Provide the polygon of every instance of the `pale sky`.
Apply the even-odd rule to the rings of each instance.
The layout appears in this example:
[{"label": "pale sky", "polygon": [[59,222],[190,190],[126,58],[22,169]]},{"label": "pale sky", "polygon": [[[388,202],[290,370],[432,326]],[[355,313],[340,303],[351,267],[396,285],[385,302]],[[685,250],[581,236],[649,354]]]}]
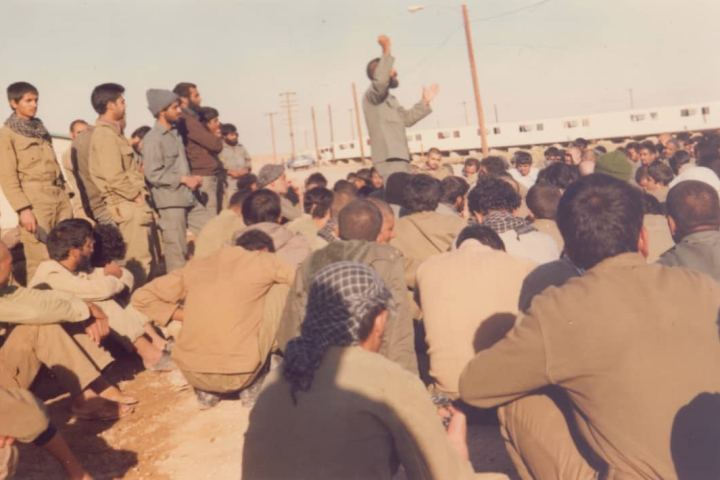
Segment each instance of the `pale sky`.
[{"label": "pale sky", "polygon": [[[350,139],[351,84],[356,81],[360,98],[368,85],[364,65],[381,52],[376,39],[381,32],[391,37],[401,86],[394,93],[407,108],[420,99],[422,86],[438,81],[441,90],[433,105],[434,113],[415,127],[419,129],[464,125],[463,101],[467,101],[471,123],[476,123],[471,80],[459,1],[434,0],[427,9],[411,15],[406,8],[422,0],[21,0],[0,0],[0,87],[22,80],[38,86],[41,101],[38,115],[52,132],[66,133],[69,122],[78,117],[93,122],[96,116],[88,101],[94,85],[111,81],[125,85],[128,105],[128,134],[142,124],[153,125],[144,95],[147,88],[172,88],[179,80],[197,83],[205,105],[218,108],[222,121],[236,124],[250,153],[271,152],[268,112],[281,112],[279,92],[297,91],[296,142],[299,151],[304,149],[307,130],[309,148],[313,148],[310,107],[316,108],[320,145],[329,144],[328,104],[332,105],[336,141]],[[501,122],[628,109],[630,104],[628,89],[633,88],[636,109],[720,99],[720,60],[714,48],[720,44],[720,1],[708,0],[467,0],[486,120],[494,123],[493,105],[497,105]],[[274,119],[278,151],[290,151],[286,115],[280,114]],[[8,103],[0,101],[0,122],[10,114]]]}]

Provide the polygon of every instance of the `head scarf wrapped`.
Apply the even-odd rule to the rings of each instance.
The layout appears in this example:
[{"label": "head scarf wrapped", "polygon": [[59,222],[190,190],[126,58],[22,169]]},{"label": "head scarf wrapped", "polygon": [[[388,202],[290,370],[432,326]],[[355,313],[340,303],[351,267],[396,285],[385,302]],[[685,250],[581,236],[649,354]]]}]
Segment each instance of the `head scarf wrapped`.
[{"label": "head scarf wrapped", "polygon": [[344,261],[331,264],[317,272],[310,287],[305,318],[301,330],[301,335],[287,343],[284,365],[284,376],[290,382],[293,401],[297,402],[296,394],[298,390],[309,390],[315,373],[327,348],[331,346],[350,346],[359,344],[362,340],[359,335],[367,334],[367,321],[374,321],[375,316],[384,310],[392,309],[392,295],[380,276],[368,266],[354,262]]}]

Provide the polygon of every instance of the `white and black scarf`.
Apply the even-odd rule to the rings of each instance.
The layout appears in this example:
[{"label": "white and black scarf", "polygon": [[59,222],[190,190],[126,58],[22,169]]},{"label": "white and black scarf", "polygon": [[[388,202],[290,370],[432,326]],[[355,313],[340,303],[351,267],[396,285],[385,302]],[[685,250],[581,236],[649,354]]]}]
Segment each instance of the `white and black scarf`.
[{"label": "white and black scarf", "polygon": [[49,137],[49,134],[43,123],[40,119],[35,117],[29,120],[22,119],[14,113],[4,122],[11,130],[20,135],[33,138],[40,138]]}]

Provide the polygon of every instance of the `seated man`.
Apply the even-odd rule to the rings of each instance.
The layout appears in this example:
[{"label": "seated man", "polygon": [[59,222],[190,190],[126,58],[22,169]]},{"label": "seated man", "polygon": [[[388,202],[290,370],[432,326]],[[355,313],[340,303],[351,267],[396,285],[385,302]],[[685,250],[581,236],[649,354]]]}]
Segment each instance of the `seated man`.
[{"label": "seated man", "polygon": [[404,200],[408,215],[404,216],[397,221],[395,228],[395,237],[389,242],[392,246],[400,250],[405,256],[405,277],[408,288],[414,289],[416,271],[419,265],[430,257],[448,251],[456,237],[466,223],[462,218],[436,213],[442,194],[441,181],[424,174],[413,175],[405,188],[404,195]]},{"label": "seated man", "polygon": [[318,479],[369,478],[389,480],[401,462],[408,478],[475,479],[468,457],[463,414],[449,406],[452,415],[447,433],[443,429],[437,411],[419,379],[376,353],[381,347],[392,295],[378,274],[366,265],[344,261],[331,264],[317,272],[310,286],[306,314],[301,336],[294,338],[287,346],[285,359],[280,368],[271,371],[250,418],[243,454],[243,479]]},{"label": "seated man", "polygon": [[271,164],[267,164],[262,167],[259,172],[257,178],[258,187],[261,189],[267,189],[279,195],[281,200],[282,223],[285,223],[297,219],[303,214],[286,196],[291,186],[286,177],[285,169],[283,165]]},{"label": "seated man", "polygon": [[479,223],[492,228],[502,238],[507,252],[517,257],[527,259],[539,264],[557,260],[560,256],[557,244],[549,235],[540,232],[524,219],[514,216],[514,212],[520,207],[521,201],[520,197],[510,185],[501,179],[489,177],[482,177],[470,192],[468,198],[468,206],[470,213],[474,215]]},{"label": "seated man", "polygon": [[317,250],[325,246],[329,243],[318,235],[318,232],[326,226],[331,218],[331,208],[334,198],[333,192],[327,188],[321,187],[316,187],[307,191],[304,196],[303,206],[304,212],[302,216],[284,225],[290,230],[306,237],[312,249]]},{"label": "seated man", "polygon": [[165,325],[173,320],[182,322],[182,327],[172,351],[172,356],[190,385],[194,386],[200,409],[211,408],[220,401],[219,394],[237,392],[249,387],[258,375],[270,352],[275,333],[265,334],[264,316],[269,290],[277,283],[290,285],[296,270],[277,256],[264,244],[244,244],[245,236],[241,236],[237,241],[257,251],[251,251],[239,246],[224,248],[204,259],[193,259],[184,267],[154,280],[136,291],[132,298],[133,306],[159,324]]},{"label": "seated man", "polygon": [[526,191],[533,187],[537,179],[539,169],[533,167],[533,160],[531,154],[525,151],[517,151],[513,158],[515,168],[508,170],[510,174]]},{"label": "seated man", "polygon": [[220,212],[217,216],[209,220],[202,228],[195,242],[195,247],[194,258],[198,259],[207,257],[219,250],[232,240],[232,236],[236,231],[241,230],[246,226],[242,217],[242,205],[244,201],[249,195],[251,191],[243,190],[237,190],[230,198],[228,207]]},{"label": "seated man", "polygon": [[242,235],[251,230],[260,230],[269,235],[273,240],[277,256],[294,266],[299,265],[311,254],[310,242],[304,236],[289,229],[285,226],[280,224],[282,217],[281,199],[278,194],[266,189],[262,189],[251,193],[243,202],[242,211],[244,221],[247,227],[237,231],[233,235],[233,243]]},{"label": "seated man", "polygon": [[507,253],[500,236],[488,227],[475,225],[463,229],[457,240],[457,249],[431,258],[421,265],[417,274],[417,288],[419,292],[430,362],[430,373],[436,389],[452,398],[458,398],[459,380],[462,370],[477,352],[493,344],[513,327],[517,310],[517,301],[524,278],[536,265],[528,260],[517,258]]},{"label": "seated man", "polygon": [[445,178],[453,175],[452,165],[448,164],[442,164],[442,152],[438,149],[433,147],[428,150],[426,162],[419,167],[418,172],[432,176],[441,181]]},{"label": "seated man", "polygon": [[58,461],[66,477],[70,480],[92,480],[71,451],[68,445],[54,426],[50,423],[41,401],[33,396],[29,391],[17,388],[6,388],[0,387],[0,416],[3,420],[0,426],[0,478],[6,478],[13,477],[15,468],[17,464],[17,451],[13,444],[16,439],[22,443],[32,443],[46,451]]},{"label": "seated man", "polygon": [[533,219],[532,226],[542,233],[546,234],[553,238],[557,246],[559,251],[562,251],[564,244],[555,220],[560,199],[562,195],[561,189],[552,185],[543,183],[534,185],[528,192],[526,199],[527,205]]},{"label": "seated man", "polygon": [[[170,371],[174,366],[168,353],[163,351],[165,343],[152,329],[149,319],[131,306],[123,308],[113,298],[126,289],[132,290],[133,276],[129,271],[114,264],[108,264],[104,269],[92,268],[91,263],[94,247],[93,230],[91,224],[83,219],[70,219],[59,223],[48,235],[47,244],[50,259],[42,262],[30,283],[31,287],[41,284],[47,284],[54,290],[70,293],[83,300],[96,303],[107,315],[111,331],[124,347],[137,353],[142,359],[145,368],[154,371]],[[160,346],[145,337],[146,332],[159,340]]]},{"label": "seated man", "polygon": [[670,190],[667,199],[667,220],[676,245],[661,255],[658,264],[669,266],[680,266],[709,275],[720,283],[720,203],[716,190],[705,183],[693,180],[688,180],[677,185]]},{"label": "seated man", "polygon": [[660,162],[656,162],[648,167],[648,174],[646,192],[658,199],[660,203],[665,204],[669,189],[668,185],[672,182],[674,175],[672,169],[664,163]]},{"label": "seated man", "polygon": [[[138,402],[123,394],[103,378],[100,372],[112,362],[112,357],[97,345],[109,332],[107,318],[97,306],[83,301],[67,293],[24,288],[8,285],[13,260],[4,244],[0,242],[0,333],[5,332],[6,339],[0,350],[0,387],[29,389],[42,364],[46,365],[72,397],[71,410],[76,417],[86,419],[115,419],[133,412],[130,404]],[[66,322],[67,331],[59,324]]]},{"label": "seated man", "polygon": [[312,280],[319,270],[332,263],[343,261],[355,261],[370,266],[381,276],[392,292],[396,307],[395,312],[389,316],[383,343],[380,350],[381,354],[414,374],[418,374],[417,358],[415,354],[413,324],[404,276],[402,253],[389,245],[380,243],[383,239],[383,224],[394,220],[390,207],[385,207],[391,212],[385,219],[378,207],[368,200],[355,200],[340,211],[338,229],[339,238],[343,241],[333,242],[324,248],[313,253],[299,268],[284,309],[278,333],[278,342],[280,349],[284,351],[289,341],[300,334],[307,302],[308,291]]},{"label": "seated man", "polygon": [[463,215],[466,204],[466,196],[469,190],[469,185],[463,178],[455,176],[447,176],[441,181],[442,195],[439,205],[435,212],[452,216],[459,217]]},{"label": "seated man", "polygon": [[[707,374],[720,364],[717,317],[720,304],[720,285],[709,277],[686,269],[644,264],[648,238],[644,228],[641,192],[628,184],[608,176],[595,174],[584,178],[570,186],[560,201],[557,220],[569,259],[586,273],[559,288],[548,289],[533,300],[529,310],[508,335],[490,348],[477,354],[464,370],[460,380],[460,397],[470,405],[485,408],[506,404],[500,412],[501,428],[514,462],[525,478],[656,478],[677,478],[676,467],[689,459],[676,456],[675,445],[697,445],[691,455],[706,462],[705,478],[717,478],[720,474],[715,454],[699,455],[717,448],[716,431],[698,439],[692,429],[678,428],[678,412],[695,403],[702,392],[720,392],[720,376]],[[567,428],[567,421],[553,404],[534,404],[534,391],[547,386],[557,386],[568,398],[577,437],[588,444],[592,453],[606,465],[601,471],[571,444],[561,445],[554,433]]]}]

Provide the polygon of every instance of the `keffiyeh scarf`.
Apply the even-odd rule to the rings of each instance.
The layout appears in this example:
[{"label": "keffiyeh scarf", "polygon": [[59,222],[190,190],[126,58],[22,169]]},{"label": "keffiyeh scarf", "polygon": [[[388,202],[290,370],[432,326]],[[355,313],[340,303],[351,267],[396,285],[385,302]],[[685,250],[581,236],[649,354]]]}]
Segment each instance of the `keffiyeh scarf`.
[{"label": "keffiyeh scarf", "polygon": [[330,265],[317,272],[310,287],[305,318],[301,328],[301,335],[287,343],[283,375],[291,384],[291,392],[294,404],[298,403],[296,395],[298,390],[309,390],[316,370],[319,366],[326,350],[331,346],[345,347],[360,344],[360,328],[369,315],[377,315],[383,310],[392,309],[392,295],[380,276],[368,266],[356,262],[342,261]]},{"label": "keffiyeh scarf", "polygon": [[525,220],[514,216],[512,214],[503,212],[494,212],[484,217],[483,224],[493,229],[496,233],[500,234],[510,230],[515,230],[518,236],[520,235],[537,231],[532,225]]},{"label": "keffiyeh scarf", "polygon": [[29,120],[22,119],[14,113],[4,122],[11,130],[20,135],[33,138],[42,138],[49,135],[47,130],[39,118],[33,118]]}]

